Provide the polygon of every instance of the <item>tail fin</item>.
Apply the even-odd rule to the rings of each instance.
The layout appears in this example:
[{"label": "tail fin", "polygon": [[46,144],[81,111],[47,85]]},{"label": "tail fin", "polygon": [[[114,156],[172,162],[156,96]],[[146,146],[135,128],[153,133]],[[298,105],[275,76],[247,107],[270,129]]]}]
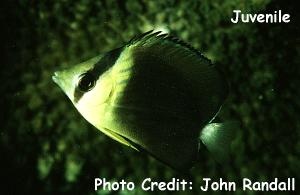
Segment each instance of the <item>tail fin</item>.
[{"label": "tail fin", "polygon": [[203,143],[207,148],[208,150],[218,162],[225,162],[229,160],[230,149],[231,143],[234,137],[234,133],[235,131],[238,127],[239,126],[237,122],[227,122],[225,123],[211,123],[205,126],[201,133],[200,138]]}]

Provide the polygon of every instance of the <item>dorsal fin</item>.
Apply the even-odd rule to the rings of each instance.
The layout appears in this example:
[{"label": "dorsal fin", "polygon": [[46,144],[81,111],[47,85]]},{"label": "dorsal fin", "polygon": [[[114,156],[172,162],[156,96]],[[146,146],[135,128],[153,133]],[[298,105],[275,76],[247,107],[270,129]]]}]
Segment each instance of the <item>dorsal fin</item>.
[{"label": "dorsal fin", "polygon": [[165,42],[172,43],[176,45],[184,48],[188,50],[194,54],[194,55],[198,55],[200,57],[209,64],[213,64],[210,62],[212,61],[207,58],[199,51],[189,44],[183,41],[176,37],[166,33],[161,32],[163,31],[158,31],[150,30],[150,31],[143,33],[132,38],[126,45],[129,46],[137,45],[140,46],[149,46],[157,44],[157,43],[162,44]]}]

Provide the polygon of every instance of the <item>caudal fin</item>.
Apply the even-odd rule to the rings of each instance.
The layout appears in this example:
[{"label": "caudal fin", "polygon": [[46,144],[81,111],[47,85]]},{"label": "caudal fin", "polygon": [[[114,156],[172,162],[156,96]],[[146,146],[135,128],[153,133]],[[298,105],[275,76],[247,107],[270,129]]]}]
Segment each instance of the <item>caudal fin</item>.
[{"label": "caudal fin", "polygon": [[211,123],[205,126],[201,133],[200,138],[203,143],[207,148],[208,150],[218,162],[225,162],[229,160],[230,149],[231,143],[234,137],[234,133],[237,129],[239,125],[238,124],[237,122],[227,122],[225,123]]}]

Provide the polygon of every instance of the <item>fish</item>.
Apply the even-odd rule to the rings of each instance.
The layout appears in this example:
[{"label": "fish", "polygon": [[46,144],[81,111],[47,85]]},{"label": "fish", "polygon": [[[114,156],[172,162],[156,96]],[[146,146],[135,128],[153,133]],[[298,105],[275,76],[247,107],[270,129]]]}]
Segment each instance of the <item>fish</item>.
[{"label": "fish", "polygon": [[152,30],[134,37],[122,46],[66,69],[55,72],[51,79],[58,85],[71,101],[80,114],[91,124],[106,135],[122,144],[140,152],[144,152],[152,156],[159,161],[172,168],[181,171],[190,170],[201,158],[200,148],[204,145],[213,155],[215,159],[227,159],[228,149],[232,140],[232,126],[225,123],[215,123],[214,121],[229,93],[228,83],[219,69],[207,58],[200,52],[189,44],[172,35]]}]

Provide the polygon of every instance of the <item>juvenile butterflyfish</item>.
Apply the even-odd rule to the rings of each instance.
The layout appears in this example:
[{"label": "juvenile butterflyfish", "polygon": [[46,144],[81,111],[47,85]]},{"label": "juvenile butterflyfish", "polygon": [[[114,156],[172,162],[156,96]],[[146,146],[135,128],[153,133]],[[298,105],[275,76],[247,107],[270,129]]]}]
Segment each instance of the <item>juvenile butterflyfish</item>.
[{"label": "juvenile butterflyfish", "polygon": [[96,128],[111,138],[138,151],[147,153],[167,165],[177,170],[188,170],[193,167],[195,163],[201,159],[200,149],[206,148],[217,159],[225,158],[226,151],[230,144],[230,127],[224,123],[215,123],[214,119],[221,108],[228,94],[228,85],[223,75],[211,61],[190,45],[171,35],[160,32],[149,31],[133,38],[121,47],[109,51],[67,69],[55,72],[52,79],[60,87],[83,117]]}]

